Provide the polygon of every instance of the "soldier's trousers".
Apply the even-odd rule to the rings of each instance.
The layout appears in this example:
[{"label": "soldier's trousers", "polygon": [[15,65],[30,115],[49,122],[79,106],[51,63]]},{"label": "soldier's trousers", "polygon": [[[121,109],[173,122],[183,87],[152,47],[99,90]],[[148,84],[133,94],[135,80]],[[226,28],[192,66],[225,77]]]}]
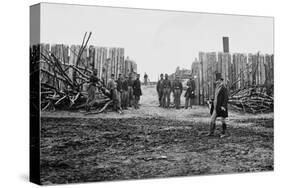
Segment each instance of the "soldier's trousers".
[{"label": "soldier's trousers", "polygon": [[[211,117],[210,126],[210,133],[213,134],[215,130],[216,124],[217,114],[216,110],[214,110]],[[223,117],[221,117],[222,129],[222,133],[225,134],[226,127],[225,118]]]},{"label": "soldier's trousers", "polygon": [[113,106],[114,110],[120,110],[121,108],[121,101],[120,92],[116,90],[118,89],[112,89],[111,91],[113,103]]},{"label": "soldier's trousers", "polygon": [[164,88],[163,90],[162,103],[163,107],[168,108],[170,104],[170,97],[171,89],[169,88]]},{"label": "soldier's trousers", "polygon": [[133,102],[134,104],[134,100],[133,89],[130,85],[128,88],[128,106],[130,106],[130,107],[134,105]]},{"label": "soldier's trousers", "polygon": [[186,109],[190,106],[191,109],[192,107],[192,99],[190,95],[188,94],[186,94],[185,101],[185,109]]},{"label": "soldier's trousers", "polygon": [[163,106],[162,103],[163,91],[159,91],[158,94],[159,105],[162,106]]},{"label": "soldier's trousers", "polygon": [[174,92],[174,96],[175,100],[173,101],[175,101],[175,105],[176,109],[179,109],[180,108],[180,104],[181,90],[179,89],[175,89]]},{"label": "soldier's trousers", "polygon": [[128,106],[128,91],[123,90],[122,95],[122,107],[127,108]]},{"label": "soldier's trousers", "polygon": [[139,104],[140,96],[136,95],[134,95],[134,105],[135,109],[138,109],[139,108]]}]

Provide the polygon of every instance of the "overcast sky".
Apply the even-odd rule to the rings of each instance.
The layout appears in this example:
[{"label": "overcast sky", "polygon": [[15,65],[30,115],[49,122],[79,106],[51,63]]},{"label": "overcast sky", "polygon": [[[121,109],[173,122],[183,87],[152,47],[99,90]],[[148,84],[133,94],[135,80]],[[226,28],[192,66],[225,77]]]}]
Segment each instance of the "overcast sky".
[{"label": "overcast sky", "polygon": [[151,80],[157,80],[159,73],[170,73],[174,72],[177,66],[185,68],[191,69],[191,64],[198,55],[198,51],[222,51],[222,37],[227,35],[230,39],[230,52],[255,53],[259,51],[262,53],[273,53],[273,18],[265,17],[223,15],[168,11],[116,8],[72,5],[52,4],[47,4],[43,3],[41,9],[41,42],[47,43],[70,44],[81,44],[83,36],[86,31],[92,31],[93,35],[89,43],[90,45],[110,47],[125,47],[125,55],[136,61],[138,65],[138,72],[143,76],[144,72],[147,72]]}]

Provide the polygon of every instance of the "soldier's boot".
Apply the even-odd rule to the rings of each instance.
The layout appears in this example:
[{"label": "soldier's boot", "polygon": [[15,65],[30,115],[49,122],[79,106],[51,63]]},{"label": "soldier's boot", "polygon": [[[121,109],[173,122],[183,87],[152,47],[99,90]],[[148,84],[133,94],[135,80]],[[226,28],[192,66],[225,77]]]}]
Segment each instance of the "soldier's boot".
[{"label": "soldier's boot", "polygon": [[211,122],[210,125],[210,130],[208,134],[206,135],[209,136],[214,136],[215,127],[215,123]]},{"label": "soldier's boot", "polygon": [[163,98],[159,97],[159,107],[163,106],[162,105],[162,99]]}]

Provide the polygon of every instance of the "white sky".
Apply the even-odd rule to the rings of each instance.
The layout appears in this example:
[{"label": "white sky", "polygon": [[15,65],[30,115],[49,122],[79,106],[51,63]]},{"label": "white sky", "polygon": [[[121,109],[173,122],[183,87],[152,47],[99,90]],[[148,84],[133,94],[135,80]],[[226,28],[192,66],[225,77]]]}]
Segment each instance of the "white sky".
[{"label": "white sky", "polygon": [[198,51],[222,51],[222,37],[227,35],[230,39],[230,52],[255,53],[259,51],[262,53],[273,53],[274,43],[273,22],[273,18],[265,17],[241,16],[209,14],[168,11],[117,8],[73,5],[51,4],[43,3],[41,7],[41,42],[47,43],[70,44],[81,44],[83,36],[86,31],[94,32],[88,45],[111,47],[125,47],[125,55],[136,61],[138,65],[138,71],[142,77],[145,71],[149,76],[150,80],[157,80],[159,73],[173,73],[178,66],[191,69],[191,64],[195,58],[198,58]]}]

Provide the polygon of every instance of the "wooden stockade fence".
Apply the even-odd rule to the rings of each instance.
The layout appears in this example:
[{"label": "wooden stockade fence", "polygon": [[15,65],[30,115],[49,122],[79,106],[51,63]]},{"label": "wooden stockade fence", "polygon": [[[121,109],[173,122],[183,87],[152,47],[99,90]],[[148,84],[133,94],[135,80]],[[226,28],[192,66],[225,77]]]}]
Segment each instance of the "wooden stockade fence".
[{"label": "wooden stockade fence", "polygon": [[205,104],[207,100],[214,98],[215,88],[214,82],[215,82],[215,73],[221,73],[227,86],[230,91],[234,91],[240,89],[252,86],[265,85],[273,85],[274,77],[273,72],[274,54],[266,54],[264,55],[259,53],[255,54],[233,53],[234,54],[229,53],[217,52],[199,52],[199,60],[195,59],[195,60],[192,64],[192,74],[195,79],[196,88],[195,93],[196,96],[195,101],[196,104]]},{"label": "wooden stockade fence", "polygon": [[[120,73],[126,76],[128,76],[131,72],[134,76],[137,72],[137,65],[135,61],[129,59],[128,56],[125,60],[125,52],[124,48],[112,48],[92,46],[86,47],[82,53],[80,61],[77,61],[79,51],[81,47],[80,45],[76,45],[52,44],[54,45],[46,44],[40,44],[40,51],[43,55],[48,56],[49,51],[58,58],[61,63],[65,73],[68,75],[71,81],[75,80],[79,83],[81,83],[81,89],[83,90],[83,83],[85,83],[85,79],[79,78],[76,77],[77,71],[89,76],[93,73],[93,69],[97,69],[98,75],[99,78],[104,80],[106,83],[111,76],[111,74],[115,74],[116,79]],[[58,75],[56,75],[57,71],[48,63],[43,60],[45,58],[40,58],[40,82],[49,84],[60,90],[65,89],[65,83],[62,78]],[[75,66],[76,62],[80,63]]]}]

